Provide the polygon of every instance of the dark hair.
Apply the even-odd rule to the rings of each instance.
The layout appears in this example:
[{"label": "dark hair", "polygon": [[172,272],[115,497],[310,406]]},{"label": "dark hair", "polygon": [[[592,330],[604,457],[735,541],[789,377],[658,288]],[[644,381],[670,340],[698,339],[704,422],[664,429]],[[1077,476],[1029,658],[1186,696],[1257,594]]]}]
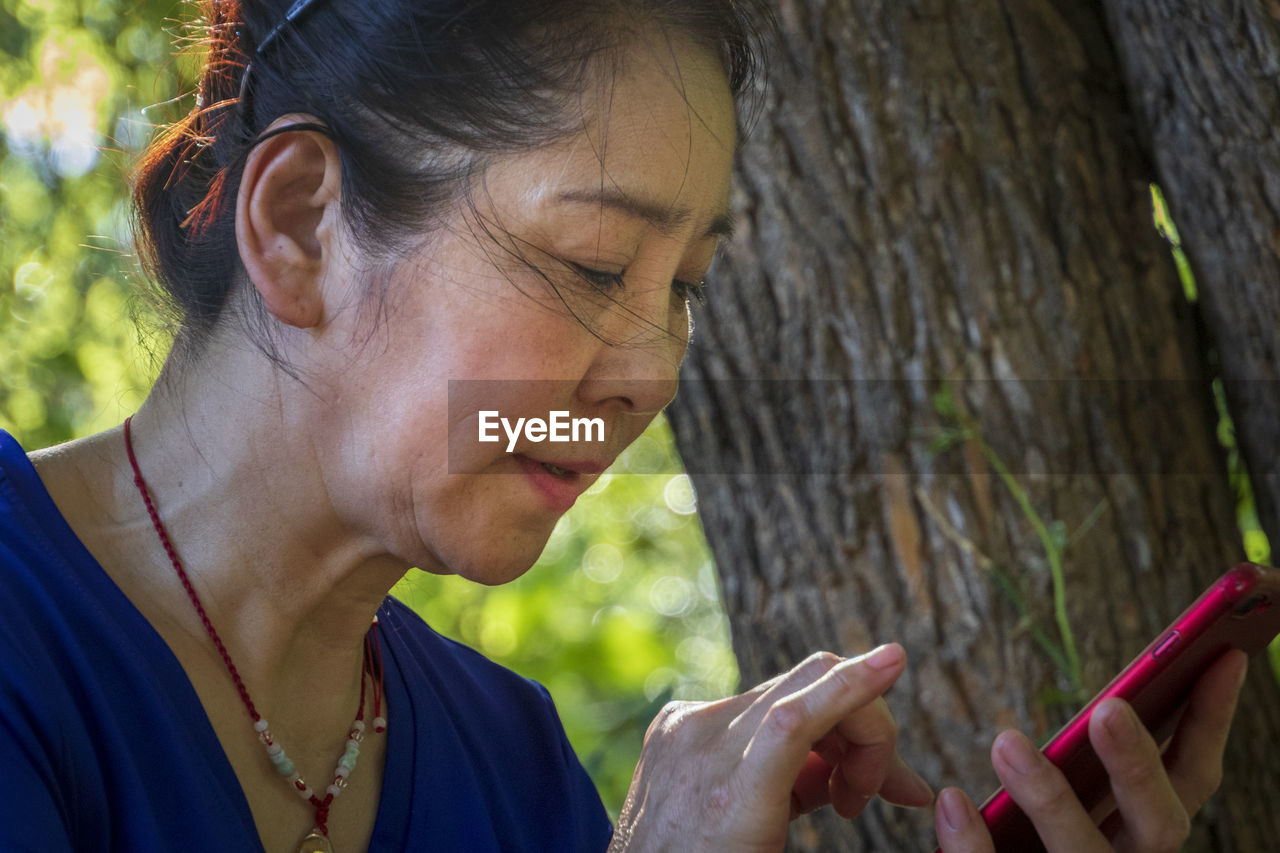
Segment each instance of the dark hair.
[{"label": "dark hair", "polygon": [[[313,114],[341,152],[343,214],[360,245],[391,258],[433,221],[492,153],[533,149],[576,129],[566,109],[605,61],[616,60],[638,34],[652,29],[688,38],[721,58],[735,100],[755,87],[769,12],[745,0],[317,0],[300,18],[287,22],[260,55],[254,45],[284,21],[291,0],[203,0],[195,30],[207,54],[194,110],[155,139],[136,167],[133,195],[137,249],[147,275],[160,287],[186,352],[194,353],[222,318],[242,270],[234,236],[234,204],[245,158],[266,126],[282,114]],[[261,306],[244,320],[268,329]],[[249,97],[240,102],[242,78],[250,62]],[[268,335],[256,334],[260,346],[275,357]]]}]

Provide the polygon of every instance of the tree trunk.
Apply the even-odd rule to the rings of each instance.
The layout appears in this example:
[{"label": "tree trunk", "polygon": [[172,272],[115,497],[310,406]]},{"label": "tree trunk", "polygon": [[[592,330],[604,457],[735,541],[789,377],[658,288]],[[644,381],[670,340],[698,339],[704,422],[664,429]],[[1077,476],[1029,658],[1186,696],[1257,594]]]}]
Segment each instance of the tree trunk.
[{"label": "tree trunk", "polygon": [[[1197,327],[1168,253],[1151,224],[1150,166],[1138,145],[1100,8],[1043,1],[805,0],[780,4],[782,32],[763,109],[741,152],[735,201],[740,228],[716,270],[685,369],[685,385],[670,415],[720,571],[744,686],[772,675],[821,647],[850,655],[892,638],[906,645],[912,663],[889,698],[902,730],[902,750],[934,785],[960,784],[980,799],[997,785],[988,757],[989,741],[1004,726],[1047,735],[1241,553]],[[1255,666],[1232,741],[1224,791],[1202,812],[1190,850],[1262,850],[1280,829],[1280,770],[1257,746],[1280,742],[1280,692],[1262,665]],[[850,825],[827,812],[795,822],[793,846],[808,850],[933,850],[932,815],[876,806]]]},{"label": "tree trunk", "polygon": [[1260,525],[1271,541],[1280,547],[1280,384],[1280,142],[1275,121],[1280,114],[1280,3],[1270,0],[1107,0],[1108,17],[1141,126],[1141,139],[1150,151],[1197,282],[1207,327],[1213,340],[1241,455],[1252,483]]}]

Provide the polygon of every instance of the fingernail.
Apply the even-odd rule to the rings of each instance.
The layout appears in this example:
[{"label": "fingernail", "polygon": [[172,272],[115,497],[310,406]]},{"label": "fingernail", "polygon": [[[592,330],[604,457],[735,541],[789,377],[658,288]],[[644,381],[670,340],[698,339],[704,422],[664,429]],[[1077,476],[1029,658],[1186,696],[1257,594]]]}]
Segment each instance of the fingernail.
[{"label": "fingernail", "polygon": [[1103,726],[1115,741],[1122,744],[1130,744],[1135,742],[1139,737],[1138,720],[1127,704],[1116,701],[1107,705],[1104,709]]},{"label": "fingernail", "polygon": [[882,670],[897,666],[904,660],[905,654],[902,648],[895,644],[885,644],[862,656],[859,660],[874,669]]},{"label": "fingernail", "polygon": [[1019,732],[1010,731],[1002,739],[999,746],[999,751],[1002,758],[1012,769],[1021,774],[1029,773],[1036,769],[1038,761],[1038,757],[1033,746],[1027,738]]},{"label": "fingernail", "polygon": [[944,821],[949,829],[953,831],[960,831],[968,825],[970,818],[969,810],[962,795],[956,790],[948,788],[941,792],[938,798]]}]

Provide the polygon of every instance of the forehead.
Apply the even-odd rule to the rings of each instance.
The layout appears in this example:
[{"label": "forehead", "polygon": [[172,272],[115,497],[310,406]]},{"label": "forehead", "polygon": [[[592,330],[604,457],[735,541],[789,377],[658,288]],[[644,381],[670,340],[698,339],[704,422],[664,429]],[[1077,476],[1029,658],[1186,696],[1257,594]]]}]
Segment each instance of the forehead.
[{"label": "forehead", "polygon": [[515,205],[517,215],[592,205],[599,211],[642,217],[663,232],[687,234],[695,238],[724,234],[736,134],[734,108],[727,80],[718,60],[709,51],[686,43],[656,39],[638,44],[582,94],[580,131],[556,144],[537,151],[499,160],[486,172],[485,185],[493,199]]}]

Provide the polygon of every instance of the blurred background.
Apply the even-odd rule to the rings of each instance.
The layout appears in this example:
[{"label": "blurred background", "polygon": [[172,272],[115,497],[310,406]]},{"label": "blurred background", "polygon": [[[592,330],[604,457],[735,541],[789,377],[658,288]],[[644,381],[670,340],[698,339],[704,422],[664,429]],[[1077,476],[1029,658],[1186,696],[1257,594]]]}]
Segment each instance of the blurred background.
[{"label": "blurred background", "polygon": [[[190,110],[197,55],[174,56],[186,10],[180,3],[126,0],[0,0],[0,424],[30,451],[116,425],[141,403],[167,351],[168,339],[157,319],[149,315],[131,245],[126,175],[131,161],[158,126]],[[732,692],[738,680],[715,574],[698,519],[693,490],[680,469],[666,422],[659,420],[561,521],[538,564],[517,582],[496,589],[413,571],[392,591],[438,629],[550,688],[574,746],[615,817],[633,773],[645,727],[669,698],[717,698]]]}]

